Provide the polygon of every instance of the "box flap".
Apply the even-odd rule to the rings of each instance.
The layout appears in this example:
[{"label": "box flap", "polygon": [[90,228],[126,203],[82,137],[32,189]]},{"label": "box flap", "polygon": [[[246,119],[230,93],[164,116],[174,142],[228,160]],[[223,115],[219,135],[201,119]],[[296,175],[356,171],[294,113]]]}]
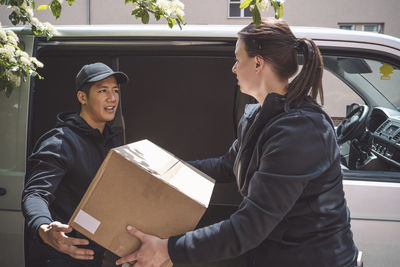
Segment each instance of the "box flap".
[{"label": "box flap", "polygon": [[129,161],[133,162],[148,171],[152,174],[156,176],[162,175],[170,169],[174,165],[180,160],[175,157],[163,149],[157,146],[148,140],[145,139],[137,142],[118,147],[113,149],[116,152],[125,158]]},{"label": "box flap", "polygon": [[215,183],[213,179],[209,178],[208,176],[203,173],[194,171],[189,165],[181,161],[179,161],[166,172],[161,178],[168,182],[172,186],[181,192],[190,197],[204,206],[208,207]]}]

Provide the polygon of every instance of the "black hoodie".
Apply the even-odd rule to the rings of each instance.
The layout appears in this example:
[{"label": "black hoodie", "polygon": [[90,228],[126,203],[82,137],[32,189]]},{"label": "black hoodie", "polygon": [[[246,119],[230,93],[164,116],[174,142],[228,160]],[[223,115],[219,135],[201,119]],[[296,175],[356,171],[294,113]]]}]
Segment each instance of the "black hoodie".
[{"label": "black hoodie", "polygon": [[[43,224],[49,224],[54,221],[58,221],[62,223],[67,224],[74,211],[107,154],[110,149],[122,144],[118,133],[112,131],[107,124],[102,133],[97,129],[90,127],[77,113],[60,113],[57,117],[56,128],[49,131],[39,138],[32,154],[28,159],[26,175],[26,182],[22,197],[22,208],[31,240],[29,254],[30,266],[45,266],[44,261],[62,258],[74,261],[78,261],[65,254],[60,253],[42,242],[38,236],[38,228]],[[90,266],[101,266],[101,260],[105,249],[92,242],[87,246],[83,247],[95,250],[95,259],[91,261],[79,261]],[[86,238],[74,230],[69,236]]]}]

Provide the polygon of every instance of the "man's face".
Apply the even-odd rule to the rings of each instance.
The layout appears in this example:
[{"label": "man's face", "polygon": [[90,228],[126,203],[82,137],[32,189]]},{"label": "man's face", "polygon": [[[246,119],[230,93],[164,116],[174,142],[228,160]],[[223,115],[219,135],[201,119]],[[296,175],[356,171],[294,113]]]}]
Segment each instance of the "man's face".
[{"label": "man's face", "polygon": [[114,76],[111,76],[103,80],[96,82],[91,86],[89,91],[89,95],[86,99],[85,103],[81,102],[82,106],[82,113],[85,113],[89,120],[95,124],[103,124],[114,119],[115,115],[119,102],[119,90],[118,85]]}]

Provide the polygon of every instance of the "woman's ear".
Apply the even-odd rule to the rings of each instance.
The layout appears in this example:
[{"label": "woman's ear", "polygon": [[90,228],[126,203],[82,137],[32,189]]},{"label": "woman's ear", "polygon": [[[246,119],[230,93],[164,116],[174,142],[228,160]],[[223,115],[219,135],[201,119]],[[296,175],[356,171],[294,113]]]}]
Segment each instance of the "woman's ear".
[{"label": "woman's ear", "polygon": [[255,56],[254,59],[255,60],[255,64],[256,72],[257,72],[261,71],[264,65],[264,59],[260,56]]},{"label": "woman's ear", "polygon": [[87,97],[85,92],[79,90],[77,93],[77,98],[80,103],[81,104],[83,105],[87,103]]}]

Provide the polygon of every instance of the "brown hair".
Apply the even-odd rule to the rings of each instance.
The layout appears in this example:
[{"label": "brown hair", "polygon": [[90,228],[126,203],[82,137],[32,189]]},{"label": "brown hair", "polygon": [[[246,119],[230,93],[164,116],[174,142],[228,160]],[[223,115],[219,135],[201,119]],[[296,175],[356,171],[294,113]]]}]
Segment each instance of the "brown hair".
[{"label": "brown hair", "polygon": [[91,88],[94,83],[95,82],[87,82],[89,83],[85,83],[78,91],[83,91],[86,95],[87,99],[89,99],[90,88]]},{"label": "brown hair", "polygon": [[312,99],[314,102],[319,94],[322,105],[323,103],[322,74],[323,70],[323,64],[321,55],[319,50],[315,43],[310,39],[304,38],[298,40],[291,31],[286,21],[281,19],[269,18],[265,18],[259,26],[252,23],[242,29],[238,34],[240,39],[245,42],[246,50],[250,57],[262,56],[264,60],[271,64],[276,74],[281,78],[288,79],[297,72],[298,68],[297,52],[303,53],[304,59],[303,67],[300,73],[289,83],[285,102],[287,107],[299,106],[303,102]]}]

